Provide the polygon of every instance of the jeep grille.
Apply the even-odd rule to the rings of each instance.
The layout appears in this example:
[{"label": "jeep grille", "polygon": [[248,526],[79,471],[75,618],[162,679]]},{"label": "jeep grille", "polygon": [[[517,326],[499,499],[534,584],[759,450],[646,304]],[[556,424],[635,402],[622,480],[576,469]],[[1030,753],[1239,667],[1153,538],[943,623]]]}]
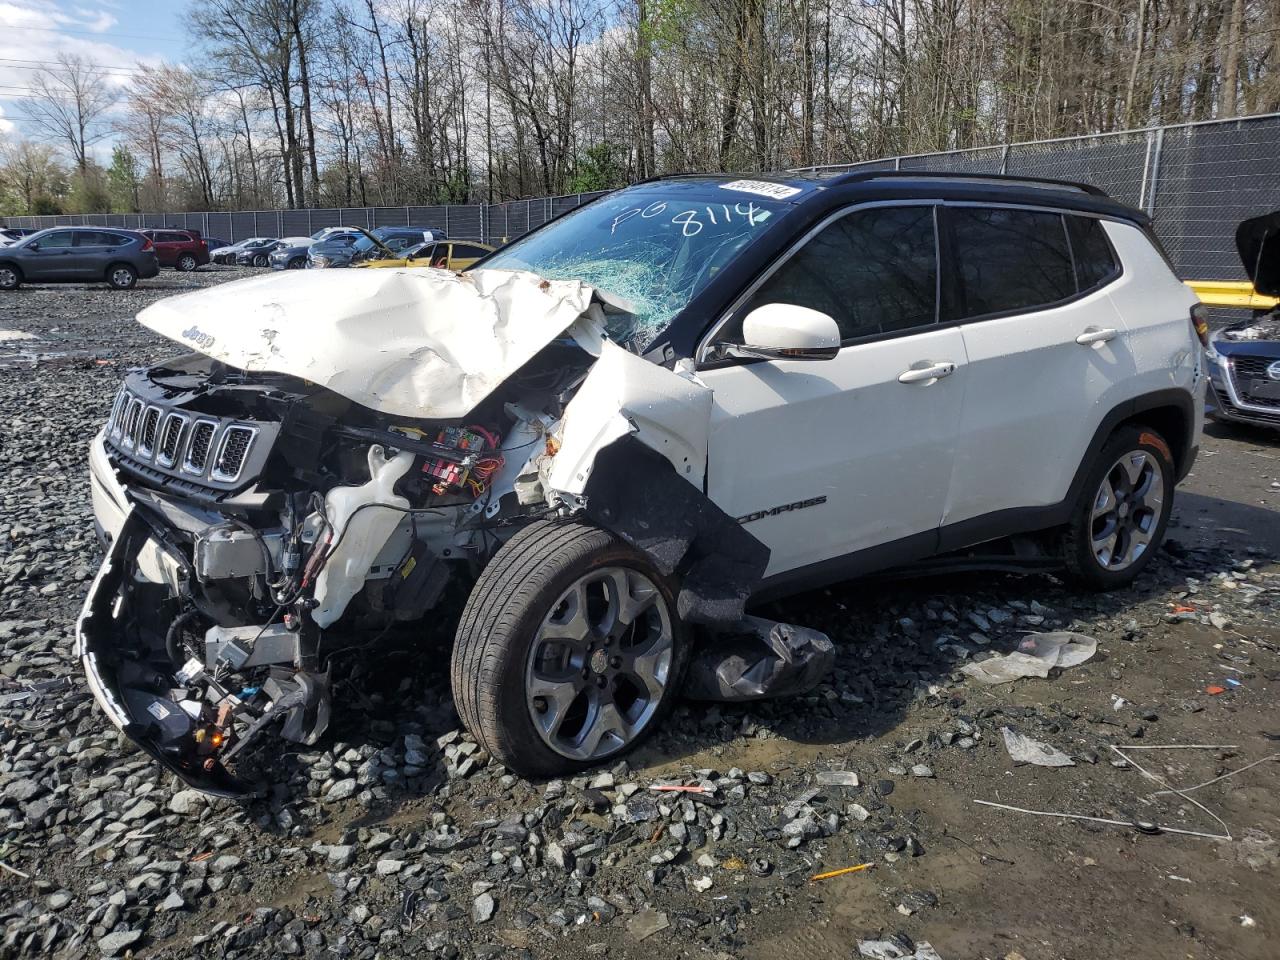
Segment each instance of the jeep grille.
[{"label": "jeep grille", "polygon": [[262,424],[218,418],[213,416],[194,417],[159,403],[149,403],[123,388],[112,407],[105,430],[107,441],[127,463],[172,474],[187,481],[215,486],[235,483],[243,477],[251,455],[262,438]]}]

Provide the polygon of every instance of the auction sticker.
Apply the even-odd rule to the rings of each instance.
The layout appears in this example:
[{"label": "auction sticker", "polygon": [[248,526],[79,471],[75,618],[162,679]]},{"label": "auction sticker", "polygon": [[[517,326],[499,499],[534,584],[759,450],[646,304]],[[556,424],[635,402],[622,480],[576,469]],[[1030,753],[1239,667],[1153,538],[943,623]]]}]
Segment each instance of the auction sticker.
[{"label": "auction sticker", "polygon": [[772,182],[755,180],[737,180],[721,184],[722,189],[734,190],[764,196],[772,199],[783,200],[802,192],[800,188]]}]

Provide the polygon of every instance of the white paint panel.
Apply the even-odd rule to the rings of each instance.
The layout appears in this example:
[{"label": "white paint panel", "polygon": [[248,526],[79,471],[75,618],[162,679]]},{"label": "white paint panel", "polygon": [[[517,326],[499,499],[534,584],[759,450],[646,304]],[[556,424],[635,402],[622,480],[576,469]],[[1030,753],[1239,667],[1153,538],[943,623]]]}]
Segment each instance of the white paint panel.
[{"label": "white paint panel", "polygon": [[[843,348],[833,360],[757,362],[700,371],[701,377],[714,392],[707,485],[710,499],[735,518],[825,495],[825,503],[754,519],[745,528],[771,548],[768,576],[938,528],[950,479],[965,379],[969,376],[961,335],[956,329],[935,329],[919,334]],[[932,382],[903,384],[897,377],[923,361],[954,363],[955,373]]]},{"label": "white paint panel", "polygon": [[[1001,318],[973,322],[961,326],[971,368],[964,399],[965,406],[952,489],[943,523],[952,523],[1010,508],[1050,505],[1062,501],[1102,419],[1118,403],[1133,396],[1134,361],[1125,334],[1124,322],[1104,289],[1068,305]],[[1091,328],[1116,331],[1114,339],[1083,346],[1075,340]]]},{"label": "white paint panel", "polygon": [[441,269],[282,271],[164,299],[139,313],[139,322],[158,333],[234,367],[250,371],[269,371],[308,379],[365,406],[388,414],[427,419],[463,417],[546,344],[567,331],[591,307],[594,290],[580,281],[546,281],[531,273],[481,270],[459,275]]}]

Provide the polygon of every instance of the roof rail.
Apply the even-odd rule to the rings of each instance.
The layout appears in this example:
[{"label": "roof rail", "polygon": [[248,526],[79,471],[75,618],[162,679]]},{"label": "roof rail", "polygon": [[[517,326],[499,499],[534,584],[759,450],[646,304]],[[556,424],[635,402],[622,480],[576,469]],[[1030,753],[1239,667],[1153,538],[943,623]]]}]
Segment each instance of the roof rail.
[{"label": "roof rail", "polygon": [[960,172],[944,171],[886,170],[882,171],[850,171],[832,174],[829,182],[849,183],[883,179],[941,179],[978,184],[991,183],[1075,191],[1101,197],[1109,197],[1105,191],[1094,185],[1058,179],[1001,174],[975,174]]}]

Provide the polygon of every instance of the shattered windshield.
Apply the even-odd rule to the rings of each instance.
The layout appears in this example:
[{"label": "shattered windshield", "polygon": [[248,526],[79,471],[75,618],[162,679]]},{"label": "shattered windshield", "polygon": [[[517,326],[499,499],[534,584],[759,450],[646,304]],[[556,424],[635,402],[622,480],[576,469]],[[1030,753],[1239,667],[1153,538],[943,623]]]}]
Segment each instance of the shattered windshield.
[{"label": "shattered windshield", "polygon": [[[790,206],[758,191],[773,187],[783,197],[800,191],[780,185],[751,182],[665,181],[622,190],[575,211],[490,256],[483,264],[484,269],[528,270],[548,279],[578,279],[627,304],[631,313],[609,314],[609,337],[643,351],[671,321],[736,255],[777,221]],[[758,190],[738,186],[755,184]]]}]

